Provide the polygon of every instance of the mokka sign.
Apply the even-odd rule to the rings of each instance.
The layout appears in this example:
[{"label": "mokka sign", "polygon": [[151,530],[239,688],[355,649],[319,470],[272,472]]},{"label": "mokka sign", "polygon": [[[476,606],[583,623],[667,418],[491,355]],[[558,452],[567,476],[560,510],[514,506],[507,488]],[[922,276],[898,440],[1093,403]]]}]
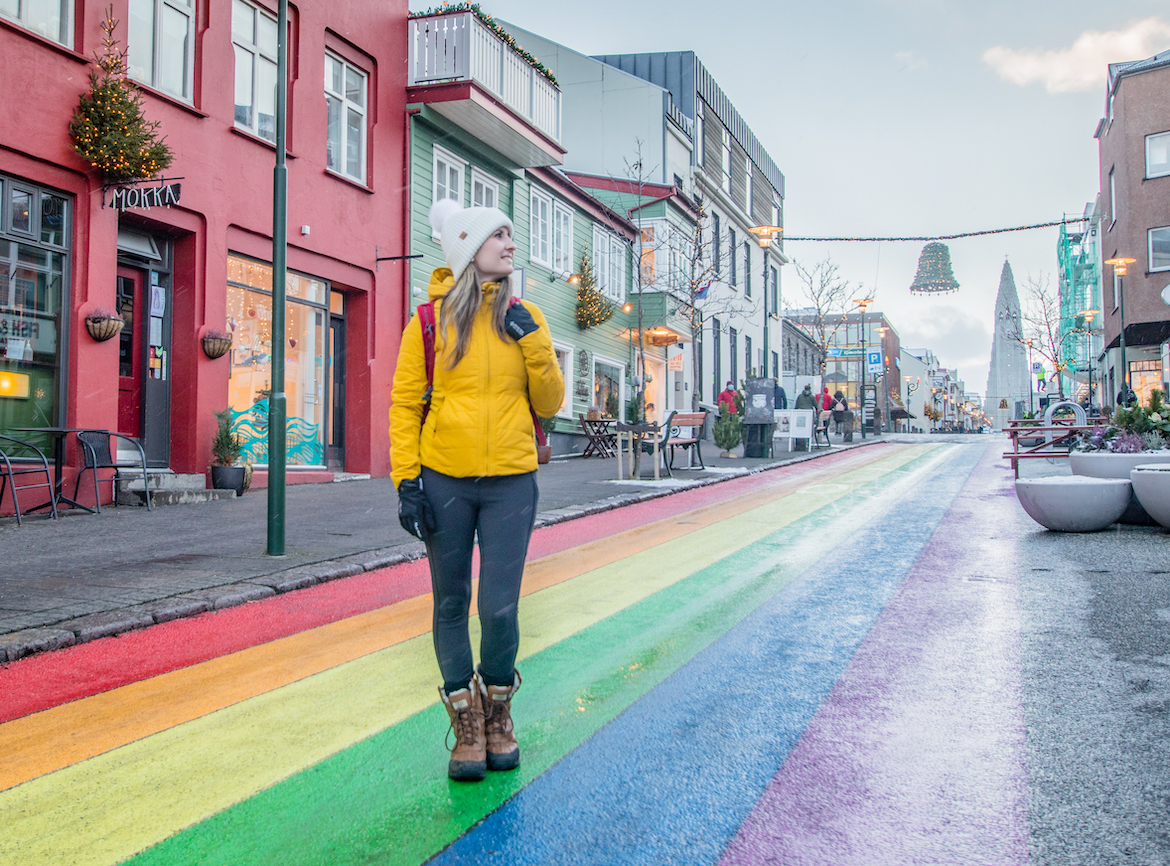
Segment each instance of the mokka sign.
[{"label": "mokka sign", "polygon": [[153,207],[168,206],[179,203],[181,192],[181,183],[174,183],[161,186],[145,188],[141,187],[121,187],[114,190],[110,200],[110,206],[116,210],[123,211],[133,208],[149,209]]}]

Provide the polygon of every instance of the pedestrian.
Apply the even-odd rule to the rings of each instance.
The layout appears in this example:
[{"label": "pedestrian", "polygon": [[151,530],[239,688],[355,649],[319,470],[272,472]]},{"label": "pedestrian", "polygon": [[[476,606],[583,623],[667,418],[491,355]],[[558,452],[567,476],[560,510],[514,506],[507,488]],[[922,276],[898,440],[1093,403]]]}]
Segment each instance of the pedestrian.
[{"label": "pedestrian", "polygon": [[777,381],[774,387],[774,409],[785,410],[788,408],[788,400],[785,389]]},{"label": "pedestrian", "polygon": [[[538,307],[529,301],[512,302],[513,224],[497,207],[462,208],[444,200],[433,207],[430,216],[448,266],[433,271],[428,293],[435,306],[432,383],[428,388],[427,353],[423,322],[416,313],[403,335],[393,382],[390,421],[392,478],[398,490],[400,524],[426,544],[433,589],[433,643],[444,685],[438,689],[456,738],[447,770],[452,779],[481,780],[487,770],[508,770],[520,765],[509,705],[522,680],[514,665],[519,641],[517,611],[523,568],[537,507],[535,416],[551,417],[561,408],[565,385],[546,321]],[[478,610],[482,634],[478,667],[474,665],[468,623],[472,584],[472,552],[477,537],[480,559]]]},{"label": "pedestrian", "polygon": [[833,398],[830,394],[827,385],[823,385],[823,390],[818,399],[820,411],[827,411],[831,410],[834,402]]},{"label": "pedestrian", "polygon": [[729,414],[737,414],[738,410],[736,401],[737,393],[734,387],[734,381],[727,381],[725,389],[718,396],[718,405],[721,411],[725,405]]},{"label": "pedestrian", "polygon": [[849,408],[847,400],[844,394],[841,390],[837,390],[833,395],[832,416],[838,434],[842,433],[842,428]]},{"label": "pedestrian", "polygon": [[811,388],[811,384],[806,384],[801,392],[796,399],[794,408],[798,410],[807,409],[811,409],[815,410],[817,406],[816,398],[813,394]]}]

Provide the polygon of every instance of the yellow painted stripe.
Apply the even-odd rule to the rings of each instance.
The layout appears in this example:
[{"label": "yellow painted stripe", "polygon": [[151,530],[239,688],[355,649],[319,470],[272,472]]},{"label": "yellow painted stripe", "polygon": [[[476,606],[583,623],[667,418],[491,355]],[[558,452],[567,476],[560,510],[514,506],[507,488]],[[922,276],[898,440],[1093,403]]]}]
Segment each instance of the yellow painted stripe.
[{"label": "yellow painted stripe", "polygon": [[[113,864],[435,703],[438,674],[429,639],[424,635],[299,681],[0,794],[0,811],[5,829],[0,854],[18,855],[21,864]],[[530,656],[829,503],[918,456],[909,449],[900,456],[854,472],[848,481],[814,485],[797,495],[758,507],[737,520],[704,526],[666,547],[656,546],[570,581],[533,593],[523,604],[521,659]],[[842,531],[882,512],[919,476],[921,470],[891,480],[877,501],[869,500],[863,513],[843,507],[837,519]],[[823,538],[819,537],[788,553],[792,567],[807,568],[823,553]],[[664,561],[687,563],[676,571],[662,568]]]},{"label": "yellow painted stripe", "polygon": [[[11,787],[387,647],[428,632],[431,625],[431,595],[426,594],[359,615],[105,692],[0,725],[0,791]],[[747,495],[706,506],[538,559],[527,564],[522,593],[526,595],[621,559],[640,550],[674,540],[700,526],[727,519],[860,465],[870,465],[889,458],[889,451],[865,449],[850,453],[855,459],[795,476],[786,476]]]}]

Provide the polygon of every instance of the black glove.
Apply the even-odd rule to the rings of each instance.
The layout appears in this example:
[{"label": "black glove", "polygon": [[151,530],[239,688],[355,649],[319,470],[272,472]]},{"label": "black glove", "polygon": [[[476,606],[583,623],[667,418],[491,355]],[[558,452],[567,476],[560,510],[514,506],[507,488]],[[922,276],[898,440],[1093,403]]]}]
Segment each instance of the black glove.
[{"label": "black glove", "polygon": [[540,328],[529,311],[520,303],[510,306],[505,316],[504,325],[505,331],[516,341]]},{"label": "black glove", "polygon": [[421,478],[417,477],[402,481],[398,488],[399,503],[398,508],[400,524],[408,532],[421,540],[427,541],[427,534],[435,529],[434,513],[423,490]]}]

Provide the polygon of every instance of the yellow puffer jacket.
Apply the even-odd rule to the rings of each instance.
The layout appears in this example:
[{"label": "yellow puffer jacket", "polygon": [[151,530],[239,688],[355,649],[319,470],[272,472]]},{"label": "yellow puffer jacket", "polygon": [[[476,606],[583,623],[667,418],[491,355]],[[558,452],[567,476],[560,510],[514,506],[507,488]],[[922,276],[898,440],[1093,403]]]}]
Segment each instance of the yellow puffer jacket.
[{"label": "yellow puffer jacket", "polygon": [[[422,330],[416,313],[403,334],[393,382],[390,427],[392,478],[396,487],[403,480],[418,476],[422,466],[453,477],[477,477],[521,474],[537,470],[533,422],[528,401],[540,417],[551,417],[562,407],[564,383],[545,317],[534,304],[522,301],[540,328],[517,341],[501,339],[491,326],[491,307],[498,286],[486,283],[484,301],[475,318],[467,352],[455,369],[449,369],[443,336],[436,332],[436,353],[431,407],[424,424],[420,427],[427,385]],[[429,288],[438,322],[442,299],[455,284],[449,268],[435,269]]]}]

